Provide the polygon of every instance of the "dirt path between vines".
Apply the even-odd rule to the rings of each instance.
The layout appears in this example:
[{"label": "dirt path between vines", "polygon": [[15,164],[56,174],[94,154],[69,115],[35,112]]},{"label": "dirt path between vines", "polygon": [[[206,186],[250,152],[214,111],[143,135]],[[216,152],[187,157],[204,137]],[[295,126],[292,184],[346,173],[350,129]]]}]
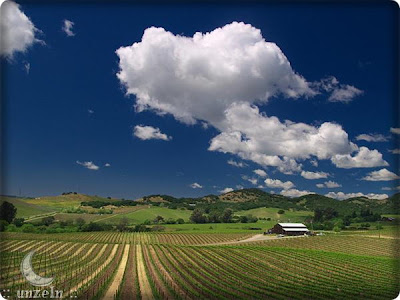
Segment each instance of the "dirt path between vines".
[{"label": "dirt path between vines", "polygon": [[[101,272],[101,270],[109,264],[115,255],[117,251],[118,247],[118,244],[115,244],[110,254],[104,263],[100,266],[89,276],[72,288],[70,290],[67,294],[66,296],[69,296],[74,293],[85,284],[92,280],[97,274]],[[97,261],[105,251],[106,248],[108,244],[104,244],[104,246],[93,260],[93,261]]]},{"label": "dirt path between vines", "polygon": [[276,235],[272,235],[256,234],[249,238],[241,240],[229,241],[225,242],[221,242],[209,244],[206,245],[227,245],[244,243],[251,242],[255,242],[271,240],[275,240],[280,239],[278,240],[285,239],[300,238],[305,236],[293,236],[277,237]]},{"label": "dirt path between vines", "polygon": [[125,271],[128,259],[130,246],[129,244],[125,245],[125,246],[123,254],[115,276],[113,281],[109,287],[104,297],[103,296],[103,300],[114,300],[114,296],[116,293],[122,281]]},{"label": "dirt path between vines", "polygon": [[400,239],[399,237],[390,236],[382,235],[380,237],[377,235],[363,235],[360,234],[356,235],[345,235],[348,236],[356,236],[361,237],[359,236],[363,237],[374,238],[380,239],[378,238],[385,239]]},{"label": "dirt path between vines", "polygon": [[143,256],[142,250],[142,246],[141,245],[137,245],[137,256],[136,254],[137,262],[137,268],[139,285],[140,289],[141,297],[142,300],[150,300],[154,299],[149,281],[146,274]]}]

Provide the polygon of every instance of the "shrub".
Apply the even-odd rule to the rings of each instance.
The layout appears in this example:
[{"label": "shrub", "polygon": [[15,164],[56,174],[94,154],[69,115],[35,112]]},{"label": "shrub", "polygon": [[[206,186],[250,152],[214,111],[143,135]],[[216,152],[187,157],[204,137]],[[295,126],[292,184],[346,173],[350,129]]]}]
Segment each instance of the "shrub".
[{"label": "shrub", "polygon": [[6,231],[9,232],[17,232],[18,230],[16,226],[17,225],[11,224],[7,226]]},{"label": "shrub", "polygon": [[158,232],[162,231],[165,231],[165,226],[155,225],[157,226],[154,226],[149,230]]},{"label": "shrub", "polygon": [[36,231],[36,229],[34,225],[32,224],[25,224],[21,227],[21,231],[25,233],[35,233]]},{"label": "shrub", "polygon": [[4,231],[9,224],[8,222],[4,220],[0,220],[0,232]]},{"label": "shrub", "polygon": [[41,222],[43,225],[48,226],[54,223],[55,221],[55,220],[54,216],[49,216],[44,218],[43,218]]},{"label": "shrub", "polygon": [[17,227],[21,227],[24,223],[25,219],[23,218],[16,218],[13,220],[13,224]]},{"label": "shrub", "polygon": [[83,227],[81,226],[85,225],[86,221],[82,218],[78,218],[75,220],[75,224],[79,227]]}]

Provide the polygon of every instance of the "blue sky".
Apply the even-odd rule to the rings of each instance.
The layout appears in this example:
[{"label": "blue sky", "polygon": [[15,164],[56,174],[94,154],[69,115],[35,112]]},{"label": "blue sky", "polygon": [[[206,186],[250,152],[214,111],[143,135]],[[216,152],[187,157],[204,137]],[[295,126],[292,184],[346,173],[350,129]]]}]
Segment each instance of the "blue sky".
[{"label": "blue sky", "polygon": [[399,185],[396,164],[399,155],[389,151],[398,149],[399,127],[395,120],[396,54],[395,40],[396,6],[383,4],[347,5],[297,4],[205,5],[185,4],[165,5],[101,4],[96,5],[38,4],[23,3],[9,9],[10,14],[25,14],[30,20],[22,18],[19,25],[34,34],[19,43],[11,29],[8,49],[2,48],[4,125],[5,137],[5,187],[3,193],[30,196],[59,194],[68,191],[133,199],[144,195],[161,193],[177,196],[197,196],[240,188],[259,187],[266,191],[292,196],[313,192],[341,199],[359,193],[377,198],[393,194]]}]

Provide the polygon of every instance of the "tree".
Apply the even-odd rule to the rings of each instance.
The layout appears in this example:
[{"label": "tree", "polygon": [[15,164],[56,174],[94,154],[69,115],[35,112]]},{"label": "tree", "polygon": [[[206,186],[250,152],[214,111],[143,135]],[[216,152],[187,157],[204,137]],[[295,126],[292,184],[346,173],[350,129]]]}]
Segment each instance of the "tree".
[{"label": "tree", "polygon": [[104,231],[106,229],[102,224],[90,222],[89,224],[86,224],[82,226],[81,230],[85,232],[102,231]]},{"label": "tree", "polygon": [[282,210],[277,211],[279,212],[277,213],[281,215],[285,213],[285,211],[281,209]]},{"label": "tree", "polygon": [[341,228],[339,226],[335,226],[333,229],[335,233],[336,232],[337,233],[341,231]]},{"label": "tree", "polygon": [[0,220],[4,220],[8,222],[9,223],[11,223],[15,217],[17,212],[17,210],[13,204],[6,201],[5,201],[1,203],[0,208]]},{"label": "tree", "polygon": [[134,231],[137,232],[143,232],[148,231],[148,229],[145,225],[141,224],[138,225],[137,224],[134,228]]},{"label": "tree", "polygon": [[48,226],[54,223],[55,221],[55,220],[54,216],[49,216],[42,219],[42,225]]},{"label": "tree", "polygon": [[128,218],[124,217],[118,222],[120,223],[116,226],[119,231],[121,232],[126,230],[129,224],[129,222]]},{"label": "tree", "polygon": [[154,220],[153,222],[157,224],[160,223],[164,222],[164,218],[163,217],[158,215]]},{"label": "tree", "polygon": [[319,222],[323,220],[323,211],[321,209],[317,208],[314,211],[314,220],[315,222]]},{"label": "tree", "polygon": [[185,222],[182,218],[178,218],[177,220],[177,224],[184,224]]},{"label": "tree", "polygon": [[84,226],[86,222],[85,221],[83,218],[77,218],[75,221],[76,225],[81,228],[83,226]]},{"label": "tree", "polygon": [[220,223],[221,221],[221,215],[219,211],[215,210],[214,210],[210,212],[208,218],[209,222],[214,223]]},{"label": "tree", "polygon": [[247,214],[248,222],[249,223],[256,223],[258,220],[259,219],[251,214],[249,214],[248,216]]},{"label": "tree", "polygon": [[248,221],[248,217],[246,216],[240,216],[240,222],[243,223],[247,223]]},{"label": "tree", "polygon": [[13,224],[17,227],[21,227],[24,223],[25,219],[23,218],[16,218],[13,220]]},{"label": "tree", "polygon": [[190,216],[190,220],[194,223],[206,223],[206,218],[203,214],[203,211],[200,209],[196,208],[195,210],[194,208],[192,215]]},{"label": "tree", "polygon": [[225,223],[231,223],[232,221],[233,214],[233,210],[230,208],[226,208],[223,213],[221,217],[222,222]]}]

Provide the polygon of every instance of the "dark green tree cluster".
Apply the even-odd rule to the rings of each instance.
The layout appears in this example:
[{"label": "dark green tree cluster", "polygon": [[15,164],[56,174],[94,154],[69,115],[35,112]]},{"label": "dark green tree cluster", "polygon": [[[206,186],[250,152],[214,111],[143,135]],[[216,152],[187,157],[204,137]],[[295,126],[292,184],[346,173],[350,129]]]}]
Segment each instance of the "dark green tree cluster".
[{"label": "dark green tree cluster", "polygon": [[230,208],[226,208],[223,210],[216,210],[195,208],[190,218],[191,222],[199,224],[206,223],[232,223],[236,222],[247,223],[253,223],[258,221],[258,218],[251,216],[253,215],[243,216],[239,216],[241,217],[234,216],[234,211]]}]

